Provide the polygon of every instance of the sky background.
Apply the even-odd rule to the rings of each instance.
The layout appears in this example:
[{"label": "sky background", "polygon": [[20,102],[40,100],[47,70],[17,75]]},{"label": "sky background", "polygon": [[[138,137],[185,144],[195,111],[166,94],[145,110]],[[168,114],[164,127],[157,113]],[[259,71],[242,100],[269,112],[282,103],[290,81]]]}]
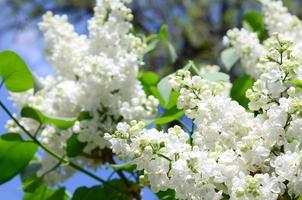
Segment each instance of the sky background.
[{"label": "sky background", "polygon": [[[0,33],[0,51],[7,50],[12,50],[18,53],[22,57],[33,72],[39,76],[45,76],[54,73],[51,67],[44,58],[44,47],[43,38],[38,29],[37,24],[40,19],[36,19],[34,20],[29,20],[21,26],[15,27],[11,27]],[[19,176],[0,186],[0,199],[7,200],[21,200],[23,195],[21,182]],[[91,186],[99,184],[85,174],[78,173],[62,184],[72,194],[78,186]],[[8,18],[9,11],[5,4],[5,0],[0,0],[0,5],[1,9],[0,16],[0,28],[4,26],[12,20],[25,22],[26,16],[20,13],[12,18]],[[70,16],[70,21],[74,23],[76,31],[80,33],[86,33],[86,22],[89,16],[85,15],[79,20],[74,20],[74,16]],[[4,87],[0,91],[0,100],[5,103],[8,108],[15,113],[19,113],[14,107],[11,101],[8,100],[8,93]],[[0,134],[6,133],[4,126],[9,117],[0,109]],[[155,200],[158,198],[148,189],[143,189],[142,194],[144,199]],[[110,170],[102,169],[94,173],[104,178],[110,174]]]}]

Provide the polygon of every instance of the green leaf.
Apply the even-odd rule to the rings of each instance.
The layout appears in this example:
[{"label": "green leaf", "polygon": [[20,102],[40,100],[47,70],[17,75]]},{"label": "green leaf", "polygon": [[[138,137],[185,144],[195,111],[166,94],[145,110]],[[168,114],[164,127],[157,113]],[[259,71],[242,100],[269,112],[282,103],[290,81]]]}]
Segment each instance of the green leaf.
[{"label": "green leaf", "polygon": [[222,195],[222,199],[220,200],[229,200],[230,198],[231,197],[227,194],[223,193]]},{"label": "green leaf", "polygon": [[77,117],[77,121],[81,121],[88,120],[92,119],[92,117],[89,112],[83,111],[79,113],[81,114]]},{"label": "green leaf", "polygon": [[175,106],[173,109],[169,110],[166,112],[160,117],[152,121],[151,123],[161,125],[159,124],[164,124],[169,123],[173,121],[177,120],[185,113],[181,110],[178,110]]},{"label": "green leaf", "polygon": [[229,71],[239,59],[240,58],[238,54],[237,54],[235,49],[232,47],[230,48],[228,48],[222,51],[221,56],[221,60],[227,70]]},{"label": "green leaf", "polygon": [[177,100],[179,96],[179,92],[173,91],[171,86],[169,82],[169,76],[166,76],[158,83],[157,88],[151,87],[150,88],[151,94],[156,97],[159,101],[162,107],[168,110],[175,106],[177,102]]},{"label": "green leaf", "polygon": [[153,124],[159,124],[157,125],[165,124],[169,123],[178,119],[183,115],[183,112],[180,111],[178,114],[179,115],[173,116],[163,116],[156,119],[151,122]]},{"label": "green leaf", "polygon": [[33,85],[34,90],[34,94],[35,94],[42,89],[43,89],[43,84],[39,81],[37,77],[33,75],[34,83],[34,87]]},{"label": "green leaf", "polygon": [[43,179],[42,177],[38,177],[35,175],[25,180],[24,184],[23,182],[23,187],[22,187],[24,192],[33,192],[40,187],[43,183]]},{"label": "green leaf", "polygon": [[75,157],[79,155],[83,152],[83,150],[87,144],[88,143],[85,143],[81,142],[77,139],[78,135],[74,134],[67,140],[67,145],[66,150],[68,158],[69,157]]},{"label": "green leaf", "polygon": [[156,98],[157,98],[162,106],[166,104],[162,96],[161,95],[161,94],[158,88],[154,86],[150,86],[152,87],[149,87],[150,93]]},{"label": "green leaf", "polygon": [[170,39],[167,24],[166,26],[165,24],[161,26],[160,31],[158,35],[158,40],[163,42],[167,47],[168,49],[170,58],[172,63],[174,63],[175,62],[177,58],[177,54],[175,49],[171,42],[170,43]]},{"label": "green leaf", "polygon": [[151,71],[146,71],[148,72],[143,72],[139,79],[145,87],[146,86],[152,86],[156,85],[159,81],[160,80],[157,74]]},{"label": "green leaf", "polygon": [[0,53],[0,74],[7,89],[12,92],[22,92],[30,89],[33,88],[34,84],[34,80],[32,75],[30,71],[24,61],[15,53],[11,51],[4,51]]},{"label": "green leaf", "polygon": [[23,195],[23,200],[66,200],[68,199],[68,195],[65,191],[65,188],[60,188],[56,190],[52,189],[48,189],[45,185],[42,185],[33,192],[25,192],[24,197]]},{"label": "green leaf", "polygon": [[76,190],[72,198],[72,200],[97,200],[106,198],[106,193],[101,186],[95,186],[90,188],[86,187],[81,187]]},{"label": "green leaf", "polygon": [[45,115],[40,111],[37,109],[33,108],[29,106],[26,106],[22,108],[21,112],[21,116],[25,118],[30,118],[35,120],[41,124],[51,124],[61,129],[67,129],[73,126],[76,121],[79,121],[78,118],[57,118],[49,117]]},{"label": "green leaf", "polygon": [[243,27],[248,30],[252,32],[256,32],[258,36],[261,40],[264,39],[265,35],[265,25],[264,20],[261,14],[257,11],[249,11],[245,13],[243,17]]},{"label": "green leaf", "polygon": [[171,42],[168,42],[168,45],[167,43],[170,57],[172,63],[174,63],[177,59],[178,58],[177,53],[174,47]]},{"label": "green leaf", "polygon": [[172,90],[172,88],[169,82],[169,76],[164,77],[158,84],[157,87],[160,94],[164,102],[163,107],[164,107],[169,103],[170,97]]},{"label": "green leaf", "polygon": [[40,158],[36,156],[37,157],[34,157],[21,173],[20,176],[21,180],[23,181],[21,182],[26,182],[26,180],[36,175],[37,171],[41,169],[42,165],[42,162]]},{"label": "green leaf", "polygon": [[[111,200],[130,199],[126,192],[119,192],[115,190],[106,184],[102,186],[94,186],[90,188],[86,187],[81,187],[76,190],[72,198],[72,200],[98,200],[102,199]],[[122,191],[127,191],[127,188],[122,180],[116,179],[108,182],[112,187],[118,188]]]},{"label": "green leaf", "polygon": [[69,195],[65,192],[65,188],[52,189],[48,188],[44,182],[43,177],[39,177],[35,174],[25,180],[23,180],[23,190],[25,193],[23,199],[26,200],[42,200],[40,199],[47,200],[65,200],[69,199]]},{"label": "green leaf", "polygon": [[60,188],[54,192],[47,200],[63,200],[68,199],[68,196],[65,192],[65,188]]},{"label": "green leaf", "polygon": [[[151,95],[151,94],[155,96],[155,97],[159,99],[160,97],[160,95],[156,87],[160,79],[159,78],[157,74],[153,72],[149,71],[145,72],[141,72],[139,76],[139,80],[140,80],[143,86],[144,90],[147,95]],[[156,94],[153,94],[154,93]]]},{"label": "green leaf", "polygon": [[296,141],[298,140],[293,137],[288,137],[287,140],[288,143],[294,143],[292,142]]},{"label": "green leaf", "polygon": [[160,200],[176,200],[175,194],[175,190],[169,189],[165,191],[161,191],[157,193],[156,193]]},{"label": "green leaf", "polygon": [[38,146],[35,143],[23,141],[19,134],[11,133],[0,136],[0,141],[0,185],[10,180],[11,179],[23,170],[28,164],[33,157],[37,150]]},{"label": "green leaf", "polygon": [[217,82],[222,81],[224,82],[229,81],[230,78],[229,75],[226,74],[221,72],[207,72],[209,73],[202,74],[202,77],[211,81]]},{"label": "green leaf", "polygon": [[148,37],[146,42],[147,44],[147,46],[144,51],[145,53],[145,54],[150,52],[154,50],[159,44],[159,43],[163,44],[165,48],[168,48],[169,56],[171,60],[171,63],[174,63],[177,59],[177,53],[175,49],[170,40],[170,38],[167,25],[163,24],[165,25],[162,25],[158,34],[159,35],[152,35]]},{"label": "green leaf", "polygon": [[300,88],[302,88],[302,81],[298,79],[295,79],[291,81],[294,85]]},{"label": "green leaf", "polygon": [[136,165],[132,163],[127,163],[125,164],[118,165],[114,164],[109,164],[109,166],[113,168],[117,171],[123,171],[121,170],[131,172],[135,170],[136,169]]},{"label": "green leaf", "polygon": [[30,192],[30,193],[34,192],[39,188],[44,185],[44,182],[43,177],[39,177],[38,178],[37,173],[40,168],[41,170],[42,162],[40,158],[36,156],[35,158],[30,161],[30,162],[26,167],[20,174],[21,182],[22,180],[23,184],[22,188],[24,192]]},{"label": "green leaf", "polygon": [[174,107],[175,106],[176,106],[179,95],[179,92],[173,91],[172,91],[170,95],[169,101],[167,105],[164,106],[164,108],[168,110]]},{"label": "green leaf", "polygon": [[246,76],[241,77],[235,80],[231,89],[231,96],[233,100],[235,100],[241,105],[247,109],[248,107],[249,100],[246,96],[246,91],[252,87],[255,81],[249,76],[246,75]]},{"label": "green leaf", "polygon": [[157,47],[160,41],[157,37],[153,39],[152,38],[151,42],[148,43],[147,46],[144,51],[144,54],[150,53],[152,51]]},{"label": "green leaf", "polygon": [[194,62],[195,61],[189,60],[188,62],[183,69],[184,70],[189,70],[189,71],[193,73],[191,74],[200,75],[200,70],[199,70]]},{"label": "green leaf", "polygon": [[168,31],[168,28],[166,24],[165,24],[161,26],[158,37],[161,41],[169,42],[170,39]]}]

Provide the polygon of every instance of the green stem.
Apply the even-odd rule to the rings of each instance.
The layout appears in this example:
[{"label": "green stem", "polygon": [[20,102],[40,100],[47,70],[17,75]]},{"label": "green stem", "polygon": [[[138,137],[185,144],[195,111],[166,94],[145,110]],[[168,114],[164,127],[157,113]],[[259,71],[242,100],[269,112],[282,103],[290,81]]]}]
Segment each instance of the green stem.
[{"label": "green stem", "polygon": [[34,137],[37,138],[37,136],[42,126],[42,124],[40,123],[37,129],[34,134]]},{"label": "green stem", "polygon": [[110,181],[112,177],[116,172],[115,170],[107,177],[107,181]]},{"label": "green stem", "polygon": [[192,147],[193,149],[193,140],[192,136],[194,132],[194,120],[191,120],[192,125],[190,135],[190,144]]},{"label": "green stem", "polygon": [[68,165],[87,175],[99,182],[103,184],[106,184],[112,188],[121,192],[120,189],[117,188],[109,184],[109,183],[97,176],[85,169],[75,163],[72,162],[61,157],[61,156],[54,152],[43,144],[38,140],[22,125],[19,122],[11,113],[1,101],[0,102],[0,106],[7,114],[18,126],[31,140],[39,146],[46,152],[52,156],[60,161],[62,160],[64,162],[70,164]]},{"label": "green stem", "polygon": [[158,153],[155,155],[159,155],[158,156],[163,158],[169,161],[170,162],[172,162],[172,160],[166,156],[162,154]]},{"label": "green stem", "polygon": [[191,126],[191,136],[194,132],[194,120],[191,120],[192,125]]},{"label": "green stem", "polygon": [[55,170],[59,167],[61,167],[59,166],[63,163],[64,159],[64,155],[61,160],[58,160],[60,161],[51,168],[45,172],[41,175],[43,177],[49,173]]},{"label": "green stem", "polygon": [[177,121],[190,133],[191,133],[191,130],[190,129],[185,123],[178,119]]},{"label": "green stem", "polygon": [[1,89],[4,83],[4,80],[2,80],[0,84],[0,89]]},{"label": "green stem", "polygon": [[286,132],[291,123],[292,119],[291,113],[290,115],[289,113],[285,124],[283,128]]},{"label": "green stem", "polygon": [[[132,189],[131,190],[132,186],[131,183],[130,183],[125,175],[122,170],[116,170],[116,172],[119,176],[121,179],[122,180],[123,180],[126,186],[130,191],[130,194],[135,198],[133,199],[140,200],[141,200],[141,197],[139,192],[131,191]],[[112,164],[116,164],[116,163],[113,158],[112,156],[110,159],[110,163]]]}]

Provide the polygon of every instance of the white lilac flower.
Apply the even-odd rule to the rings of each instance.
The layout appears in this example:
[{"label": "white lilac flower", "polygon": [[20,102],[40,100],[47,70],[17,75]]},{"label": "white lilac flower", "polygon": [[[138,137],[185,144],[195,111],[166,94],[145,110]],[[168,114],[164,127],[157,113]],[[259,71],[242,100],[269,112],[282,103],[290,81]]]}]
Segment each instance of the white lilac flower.
[{"label": "white lilac flower", "polygon": [[300,19],[296,16],[293,15],[289,13],[287,8],[283,6],[283,5],[282,1],[278,0],[279,1],[267,0],[259,0],[262,4],[262,6],[264,17],[266,27],[270,35],[272,35],[277,32],[279,34],[283,37],[294,42],[293,49],[292,47],[293,50],[296,54],[301,55],[302,43],[300,39],[302,35],[302,23]]},{"label": "white lilac flower", "polygon": [[[117,123],[123,120],[128,121],[136,119],[146,119],[153,114],[157,107],[158,101],[152,96],[147,97],[141,84],[137,79],[139,67],[143,64],[142,59],[145,46],[141,38],[131,33],[132,25],[130,21],[132,17],[131,10],[127,8],[122,0],[97,0],[94,15],[88,22],[89,35],[79,35],[68,21],[67,16],[54,15],[49,11],[43,16],[43,20],[39,25],[40,30],[44,33],[47,59],[54,68],[55,75],[39,79],[43,88],[36,93],[32,91],[20,94],[12,94],[11,97],[19,108],[29,105],[40,110],[45,114],[56,117],[76,118],[82,110],[88,112],[93,119],[75,123],[76,127],[65,132],[69,133],[62,137],[62,131],[53,127],[43,129],[39,137],[42,142],[63,156],[66,145],[66,141],[75,129],[80,141],[87,143],[84,151],[88,154],[95,150],[100,151],[109,145],[108,141],[103,137],[106,132],[111,133],[115,130]],[[30,120],[21,119],[22,123],[34,133],[38,125]],[[46,156],[42,169],[49,169],[52,162]],[[6,125],[11,131],[14,125]],[[54,172],[48,175],[54,177]]]},{"label": "white lilac flower", "polygon": [[112,146],[113,151],[121,158],[132,159],[139,169],[143,171],[153,191],[172,189],[176,191],[177,198],[184,199],[221,199],[223,195],[229,195],[231,199],[269,199],[276,200],[286,192],[295,196],[300,195],[302,178],[301,171],[301,132],[302,128],[301,117],[301,90],[290,82],[297,77],[296,71],[302,66],[296,56],[291,51],[291,42],[283,39],[278,35],[274,34],[263,47],[269,53],[258,62],[263,69],[253,87],[246,93],[250,100],[250,108],[254,113],[246,110],[236,102],[229,97],[230,82],[215,82],[204,79],[199,76],[191,76],[190,71],[180,70],[170,78],[171,87],[180,93],[177,104],[193,122],[196,128],[190,138],[179,126],[169,129],[167,133],[154,129],[144,129],[144,125],[140,122],[133,122],[129,125],[125,123],[119,125],[118,131],[112,135],[106,135]]},{"label": "white lilac flower", "polygon": [[259,59],[263,57],[267,52],[267,50],[261,45],[256,33],[253,33],[249,32],[245,29],[240,29],[235,28],[235,29],[230,30],[227,32],[227,36],[223,39],[230,45],[235,48],[236,53],[240,56],[241,62],[242,67],[243,67],[247,74],[255,78],[258,78],[260,74],[261,74],[263,69],[261,67],[258,63]]}]

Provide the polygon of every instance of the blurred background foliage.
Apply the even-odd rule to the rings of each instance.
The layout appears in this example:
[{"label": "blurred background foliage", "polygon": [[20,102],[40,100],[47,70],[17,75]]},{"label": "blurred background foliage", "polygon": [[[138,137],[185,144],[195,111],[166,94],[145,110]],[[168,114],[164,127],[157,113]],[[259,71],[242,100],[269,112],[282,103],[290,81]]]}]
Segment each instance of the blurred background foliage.
[{"label": "blurred background foliage", "polygon": [[[178,57],[175,62],[171,63],[167,49],[163,45],[146,55],[145,60],[147,69],[155,71],[162,75],[168,74],[185,65],[189,59],[198,64],[221,64],[220,57],[220,53],[223,48],[221,41],[227,30],[234,27],[241,27],[241,23],[244,13],[248,10],[254,9],[259,10],[260,8],[257,0],[134,0],[129,6],[133,9],[134,19],[133,23],[136,31],[148,35],[152,33],[158,33],[162,24],[167,24],[172,43],[176,50]],[[42,14],[49,10],[59,14],[65,13],[70,16],[70,21],[75,24],[80,24],[76,30],[81,33],[86,33],[87,31],[83,23],[93,14],[94,0],[6,0],[2,1],[6,9],[1,15],[7,20],[0,25],[0,35],[8,29],[22,29],[31,23],[35,24],[39,21]],[[301,10],[302,0],[284,0],[285,5],[290,9],[292,13],[301,16],[302,14]]]}]

